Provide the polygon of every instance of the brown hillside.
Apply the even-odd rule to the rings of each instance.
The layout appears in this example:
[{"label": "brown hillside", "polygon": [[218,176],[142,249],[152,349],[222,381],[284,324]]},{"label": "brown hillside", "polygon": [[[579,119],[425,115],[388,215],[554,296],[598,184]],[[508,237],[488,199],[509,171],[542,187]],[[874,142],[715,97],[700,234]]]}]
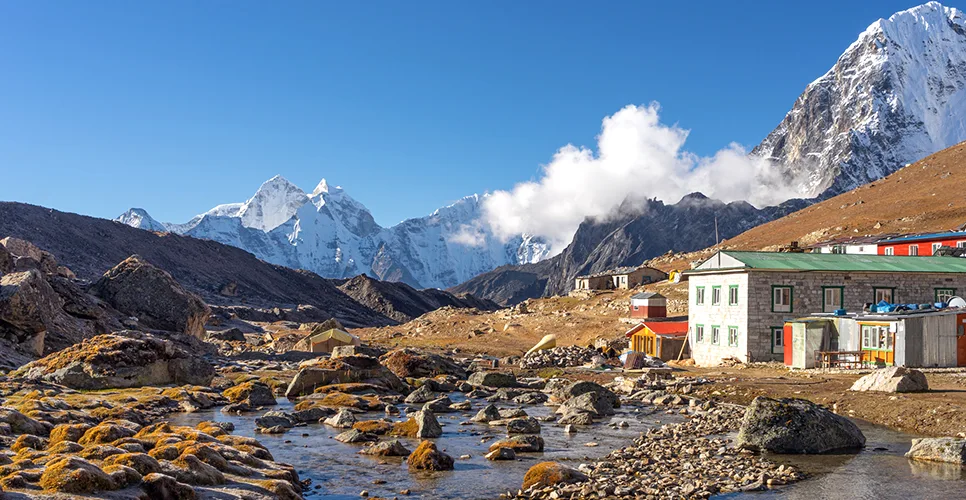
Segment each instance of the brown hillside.
[{"label": "brown hillside", "polygon": [[966,221],[966,141],[927,157],[884,178],[750,230],[724,242],[723,246],[736,249],[771,249],[795,240],[805,246],[833,238],[852,236],[939,231],[954,229]]}]

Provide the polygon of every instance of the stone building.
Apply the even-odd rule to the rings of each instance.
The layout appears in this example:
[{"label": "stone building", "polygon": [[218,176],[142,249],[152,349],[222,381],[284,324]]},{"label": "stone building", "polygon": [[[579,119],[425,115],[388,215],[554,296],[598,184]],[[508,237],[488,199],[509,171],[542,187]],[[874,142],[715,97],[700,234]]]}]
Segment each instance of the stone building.
[{"label": "stone building", "polygon": [[868,304],[880,301],[914,303],[944,302],[966,290],[966,259],[950,257],[905,257],[870,255],[720,251],[693,269],[685,272],[689,279],[689,340],[693,357],[698,365],[717,365],[724,358],[734,357],[743,362],[782,360],[784,351],[783,326],[788,321],[811,313],[860,312]]},{"label": "stone building", "polygon": [[636,267],[624,267],[610,270],[590,275],[583,275],[575,278],[575,290],[584,290],[629,289],[641,285],[664,280],[668,277],[666,272],[644,265]]}]

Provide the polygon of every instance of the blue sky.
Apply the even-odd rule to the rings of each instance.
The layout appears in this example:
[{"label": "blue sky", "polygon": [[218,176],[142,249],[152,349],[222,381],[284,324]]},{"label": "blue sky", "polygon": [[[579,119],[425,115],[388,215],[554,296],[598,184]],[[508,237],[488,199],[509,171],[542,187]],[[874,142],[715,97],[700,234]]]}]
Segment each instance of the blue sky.
[{"label": "blue sky", "polygon": [[381,225],[426,214],[467,194],[502,189],[536,177],[558,148],[568,143],[593,147],[603,118],[630,104],[662,103],[662,121],[692,130],[685,149],[707,156],[734,141],[752,148],[777,124],[807,84],[825,72],[856,36],[875,20],[914,5],[907,2],[724,2],[290,2],[214,1],[196,2],[50,1],[0,2],[0,200],[19,201],[102,217],[113,217],[133,206],[144,207],[158,220],[180,222],[217,204],[245,200],[265,180],[278,173],[309,191],[323,176],[369,207]]}]

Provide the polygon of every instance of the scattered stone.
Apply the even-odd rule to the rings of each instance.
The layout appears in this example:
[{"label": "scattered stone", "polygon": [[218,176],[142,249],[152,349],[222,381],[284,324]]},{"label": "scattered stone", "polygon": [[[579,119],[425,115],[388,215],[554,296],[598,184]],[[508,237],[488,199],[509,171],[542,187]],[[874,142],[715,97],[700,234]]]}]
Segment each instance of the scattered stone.
[{"label": "scattered stone", "polygon": [[451,407],[453,403],[447,395],[442,397],[428,402],[421,408],[425,411],[428,410],[434,413],[447,413],[457,411]]},{"label": "scattered stone", "polygon": [[334,437],[334,439],[343,443],[349,443],[372,442],[380,440],[377,435],[370,433],[361,431],[357,429],[351,429],[342,433],[341,433]]},{"label": "scattered stone", "polygon": [[423,385],[418,388],[407,396],[404,400],[405,403],[410,404],[420,404],[428,402],[438,398],[439,395],[431,390],[428,385]]},{"label": "scattered stone", "polygon": [[352,427],[356,423],[356,419],[353,413],[348,410],[343,408],[341,409],[333,416],[324,420],[324,424],[335,428],[348,429]]},{"label": "scattered stone", "polygon": [[494,450],[488,453],[484,457],[488,460],[494,461],[515,460],[516,458],[516,454],[513,448],[506,447],[502,447]]},{"label": "scattered stone", "polygon": [[407,456],[412,452],[406,448],[400,441],[394,439],[377,443],[360,451],[361,454],[377,456]]},{"label": "scattered stone", "polygon": [[541,431],[541,427],[538,421],[531,417],[526,417],[524,418],[518,418],[511,420],[507,423],[507,434],[539,434]]},{"label": "scattered stone", "polygon": [[496,420],[500,420],[502,417],[500,413],[498,408],[493,404],[489,404],[484,408],[479,411],[471,420],[474,422],[485,423]]},{"label": "scattered stone", "polygon": [[516,377],[511,373],[491,371],[485,372],[476,372],[470,375],[467,382],[475,386],[481,386],[494,388],[517,387],[517,382]]},{"label": "scattered stone", "polygon": [[222,393],[231,403],[245,403],[253,407],[277,405],[277,401],[275,396],[271,389],[266,385],[258,382],[245,382],[226,390]]},{"label": "scattered stone", "polygon": [[492,451],[502,448],[510,448],[517,452],[542,452],[544,448],[544,442],[543,438],[537,435],[529,434],[513,435],[512,437],[494,442],[488,449]]}]

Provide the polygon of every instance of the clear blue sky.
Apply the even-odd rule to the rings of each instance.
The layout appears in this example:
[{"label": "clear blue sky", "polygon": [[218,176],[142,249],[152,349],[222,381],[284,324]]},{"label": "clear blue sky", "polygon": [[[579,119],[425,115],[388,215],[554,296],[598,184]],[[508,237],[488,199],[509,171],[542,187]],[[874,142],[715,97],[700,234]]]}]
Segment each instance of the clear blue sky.
[{"label": "clear blue sky", "polygon": [[158,220],[180,222],[217,204],[245,200],[265,180],[278,173],[309,191],[323,176],[368,206],[381,225],[425,214],[464,195],[502,188],[533,178],[557,149],[569,142],[594,147],[601,119],[628,104],[662,103],[662,120],[692,130],[687,150],[708,155],[733,141],[752,147],[778,123],[807,84],[825,72],[848,45],[873,21],[916,4],[896,1],[730,2],[584,2],[534,1],[460,2],[68,1],[0,1],[0,198],[109,218],[133,206],[144,207]]}]

